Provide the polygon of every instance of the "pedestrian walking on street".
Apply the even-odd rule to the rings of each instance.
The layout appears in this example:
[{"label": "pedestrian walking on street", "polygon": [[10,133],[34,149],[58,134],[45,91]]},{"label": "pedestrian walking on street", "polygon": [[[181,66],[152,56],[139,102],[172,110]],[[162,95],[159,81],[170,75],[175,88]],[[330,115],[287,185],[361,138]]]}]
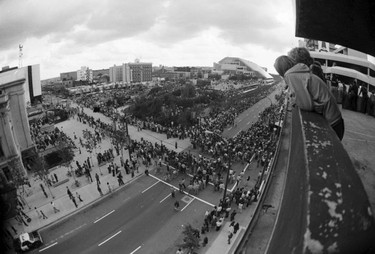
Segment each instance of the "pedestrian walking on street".
[{"label": "pedestrian walking on street", "polygon": [[178,144],[176,140],[175,145],[175,149],[179,148],[178,147]]},{"label": "pedestrian walking on street", "polygon": [[236,234],[236,233],[239,229],[239,223],[237,222],[234,226],[234,234]]},{"label": "pedestrian walking on street", "polygon": [[43,219],[48,219],[48,218],[41,209],[40,212],[42,216]]},{"label": "pedestrian walking on street", "polygon": [[78,201],[83,202],[83,199],[82,201],[80,194],[79,196],[78,192],[76,192],[76,197],[80,200]]},{"label": "pedestrian walking on street", "polygon": [[98,186],[100,183],[100,179],[98,174],[96,172],[95,176]]},{"label": "pedestrian walking on street", "polygon": [[41,213],[38,211],[36,207],[34,207],[34,208],[39,219],[43,218],[42,217]]},{"label": "pedestrian walking on street", "polygon": [[111,189],[109,182],[107,182],[108,192],[109,193],[111,193],[112,190]]},{"label": "pedestrian walking on street", "polygon": [[231,242],[231,238],[233,237],[233,233],[231,231],[228,236],[228,244],[232,243]]},{"label": "pedestrian walking on street", "polygon": [[46,198],[48,198],[48,194],[46,192],[42,183],[40,183],[40,186],[42,190],[44,195],[45,195]]},{"label": "pedestrian walking on street", "polygon": [[89,181],[92,183],[93,181],[90,171],[91,170],[86,169],[85,172],[86,175]]},{"label": "pedestrian walking on street", "polygon": [[117,178],[118,178],[118,180],[119,186],[124,185],[123,178],[121,172],[120,172]]},{"label": "pedestrian walking on street", "polygon": [[77,209],[78,207],[78,206],[76,202],[75,197],[72,195],[71,199],[74,204]]},{"label": "pedestrian walking on street", "polygon": [[67,193],[70,199],[74,198],[73,197],[72,193],[71,192],[68,187],[69,186],[66,186],[67,190]]},{"label": "pedestrian walking on street", "polygon": [[101,189],[99,185],[97,185],[97,189],[101,196],[103,196],[102,190]]},{"label": "pedestrian walking on street", "polygon": [[236,210],[233,210],[230,216],[230,221],[233,221],[235,217],[236,214]]},{"label": "pedestrian walking on street", "polygon": [[176,200],[174,204],[174,208],[176,211],[179,210],[179,206],[180,206],[179,202]]},{"label": "pedestrian walking on street", "polygon": [[61,211],[57,208],[56,207],[53,201],[51,201],[51,206],[53,207],[54,213],[57,213]]}]

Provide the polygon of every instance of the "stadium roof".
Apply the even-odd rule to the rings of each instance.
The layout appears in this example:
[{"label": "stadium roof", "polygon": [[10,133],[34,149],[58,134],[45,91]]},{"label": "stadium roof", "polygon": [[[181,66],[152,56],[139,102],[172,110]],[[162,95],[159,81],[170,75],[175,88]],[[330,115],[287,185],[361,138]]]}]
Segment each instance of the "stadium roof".
[{"label": "stadium roof", "polygon": [[219,64],[221,64],[226,61],[231,60],[237,60],[241,62],[251,69],[251,70],[255,72],[261,77],[266,79],[270,79],[274,78],[261,67],[255,63],[252,62],[241,58],[235,57],[226,57],[219,61]]}]

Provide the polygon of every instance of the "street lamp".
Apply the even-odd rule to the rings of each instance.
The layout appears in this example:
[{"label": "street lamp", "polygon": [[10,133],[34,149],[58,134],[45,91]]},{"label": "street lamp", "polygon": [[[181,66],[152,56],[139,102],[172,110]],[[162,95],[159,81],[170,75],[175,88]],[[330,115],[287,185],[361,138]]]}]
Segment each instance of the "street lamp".
[{"label": "street lamp", "polygon": [[215,135],[225,142],[228,148],[228,158],[229,156],[228,166],[226,174],[225,186],[224,189],[223,197],[223,201],[225,204],[229,179],[229,174],[231,167],[231,149],[230,149],[228,140],[216,133],[208,130],[203,131],[207,134]]}]

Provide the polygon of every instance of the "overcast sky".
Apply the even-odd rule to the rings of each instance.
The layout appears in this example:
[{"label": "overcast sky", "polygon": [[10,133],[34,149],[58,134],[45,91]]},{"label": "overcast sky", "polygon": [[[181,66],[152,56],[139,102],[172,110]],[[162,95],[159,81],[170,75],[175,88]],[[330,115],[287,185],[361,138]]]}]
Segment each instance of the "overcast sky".
[{"label": "overcast sky", "polygon": [[18,66],[18,45],[23,44],[23,66],[40,63],[41,79],[56,77],[62,72],[78,70],[82,66],[88,66],[93,69],[100,69],[133,61],[137,58],[144,62],[152,62],[154,66],[162,65],[171,66],[210,66],[227,56],[234,56],[246,59],[268,68],[270,73],[275,73],[273,66],[275,58],[282,54],[286,54],[291,47],[297,46],[298,39],[294,37],[295,19],[293,0],[165,0],[5,0],[0,0],[0,66]]}]

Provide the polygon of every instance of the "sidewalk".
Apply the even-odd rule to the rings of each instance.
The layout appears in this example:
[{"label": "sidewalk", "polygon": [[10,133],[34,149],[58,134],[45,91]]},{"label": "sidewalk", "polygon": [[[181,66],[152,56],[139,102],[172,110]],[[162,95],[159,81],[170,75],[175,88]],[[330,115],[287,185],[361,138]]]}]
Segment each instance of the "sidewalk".
[{"label": "sidewalk", "polygon": [[[234,253],[235,249],[244,235],[245,231],[254,215],[257,206],[259,201],[255,201],[250,206],[246,207],[245,205],[241,213],[234,203],[231,207],[231,211],[236,210],[237,213],[234,219],[236,223],[238,222],[240,227],[236,234],[234,234],[229,245],[228,240],[230,222],[229,218],[226,218],[222,227],[219,231],[211,231],[201,236],[202,240],[206,235],[209,240],[207,246],[201,247],[197,252],[203,254],[225,254]],[[256,169],[253,169],[255,173],[257,173]],[[244,187],[241,184],[240,187]],[[256,183],[252,183],[252,185]]]}]

